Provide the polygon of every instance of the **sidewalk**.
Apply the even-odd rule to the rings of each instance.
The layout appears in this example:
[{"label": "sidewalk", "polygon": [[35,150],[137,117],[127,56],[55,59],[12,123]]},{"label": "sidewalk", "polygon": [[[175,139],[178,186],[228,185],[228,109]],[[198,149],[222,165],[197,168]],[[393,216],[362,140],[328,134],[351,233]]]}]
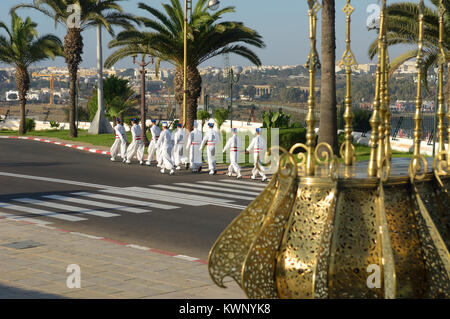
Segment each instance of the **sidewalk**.
[{"label": "sidewalk", "polygon": [[[87,236],[83,234],[71,233],[51,227],[6,219],[0,217],[0,298],[103,298],[107,299],[114,298],[213,299],[247,298],[243,292],[235,282],[228,278],[225,282],[228,288],[224,289],[217,287],[209,277],[207,266],[200,260],[195,261],[179,258],[138,246],[129,245]],[[67,288],[66,280],[74,273],[65,271],[70,264],[75,264],[80,267],[81,288]],[[15,243],[19,243],[19,247],[13,247]],[[28,245],[37,247],[23,248]]]}]

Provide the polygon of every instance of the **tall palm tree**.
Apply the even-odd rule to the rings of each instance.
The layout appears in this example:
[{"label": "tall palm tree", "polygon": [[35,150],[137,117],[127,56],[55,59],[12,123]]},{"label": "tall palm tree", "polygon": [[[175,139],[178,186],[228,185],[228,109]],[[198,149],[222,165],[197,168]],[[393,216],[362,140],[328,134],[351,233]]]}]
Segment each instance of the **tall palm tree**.
[{"label": "tall palm tree", "polygon": [[[417,45],[419,28],[418,30],[419,11],[417,3],[410,2],[392,3],[387,7],[386,12],[387,40],[388,46],[393,46],[398,44]],[[424,78],[426,79],[430,68],[437,64],[439,57],[439,15],[438,11],[440,0],[430,0],[435,8],[425,7],[424,12],[424,70],[425,74]],[[446,56],[446,60],[450,63],[450,0],[443,1],[446,11],[444,18],[444,49]],[[417,48],[414,48],[401,55],[392,61],[390,71],[391,74],[406,61],[417,57]],[[378,48],[376,39],[371,45],[369,49],[369,55],[371,59],[377,54]],[[447,98],[450,99],[450,72],[447,84]]]},{"label": "tall palm tree", "polygon": [[[247,44],[260,48],[266,47],[259,33],[240,22],[228,21],[218,22],[224,14],[234,12],[234,7],[226,7],[214,13],[208,11],[208,0],[199,0],[193,10],[188,23],[188,72],[187,77],[188,83],[186,129],[191,130],[197,115],[197,107],[198,99],[201,95],[202,81],[198,68],[200,64],[216,56],[228,53],[232,53],[242,56],[259,67],[262,63],[256,54],[243,44]],[[171,0],[169,4],[162,4],[165,12],[158,10],[143,3],[139,3],[139,8],[146,10],[150,17],[138,18],[148,30],[141,32],[136,30],[132,31],[123,31],[110,44],[110,48],[120,48],[105,61],[106,67],[110,67],[120,60],[126,57],[141,54],[148,54],[155,57],[161,61],[167,61],[176,67],[176,73],[174,81],[176,101],[182,106],[184,89],[184,43],[183,39],[184,25],[184,13],[180,0]]]},{"label": "tall palm tree", "polygon": [[[67,32],[64,39],[64,50],[65,60],[68,67],[70,83],[70,111],[69,115],[70,129],[70,137],[77,137],[77,129],[75,123],[76,93],[77,75],[80,63],[82,62],[83,46],[83,41],[82,32],[90,28],[100,25],[106,29],[112,35],[114,35],[113,26],[120,26],[126,28],[131,28],[134,20],[134,16],[124,13],[118,2],[122,0],[34,0],[32,4],[20,4],[12,8],[13,11],[19,8],[31,8],[37,10],[51,18],[55,21],[55,25],[59,23],[67,27]],[[72,19],[74,11],[68,10],[70,5],[78,5],[80,9],[79,25],[73,23]]]},{"label": "tall palm tree", "polygon": [[25,118],[26,96],[30,88],[30,78],[28,70],[29,66],[33,64],[50,58],[54,59],[57,56],[63,56],[62,43],[58,37],[50,34],[39,36],[36,29],[37,25],[29,17],[25,21],[12,11],[11,16],[11,25],[9,29],[5,23],[0,22],[0,30],[4,30],[8,36],[0,35],[0,62],[15,66],[16,71],[15,78],[20,104],[20,117],[19,134],[25,134]]},{"label": "tall palm tree", "polygon": [[322,26],[321,53],[322,57],[320,103],[319,143],[324,142],[328,143],[337,154],[337,113],[336,90],[336,76],[335,72],[336,50],[335,17],[335,0],[323,0],[322,5]]}]

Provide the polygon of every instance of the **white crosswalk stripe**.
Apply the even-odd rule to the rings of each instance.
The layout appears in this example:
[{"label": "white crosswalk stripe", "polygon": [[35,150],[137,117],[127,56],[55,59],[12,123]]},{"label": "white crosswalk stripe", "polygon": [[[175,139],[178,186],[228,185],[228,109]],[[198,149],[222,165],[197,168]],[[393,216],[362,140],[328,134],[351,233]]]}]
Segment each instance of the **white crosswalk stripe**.
[{"label": "white crosswalk stripe", "polygon": [[248,190],[261,191],[265,188],[258,187],[254,187],[237,184],[225,184],[221,182],[202,181],[197,182],[199,183],[209,185],[220,185],[223,187],[226,185],[228,187],[241,189]]},{"label": "white crosswalk stripe", "polygon": [[40,225],[44,225],[53,224],[52,222],[45,221],[33,218],[29,218],[22,216],[4,213],[1,213],[0,211],[0,216],[6,219],[10,219],[14,220],[23,221],[31,223]]},{"label": "white crosswalk stripe", "polygon": [[132,197],[143,198],[151,198],[156,200],[160,200],[172,202],[176,202],[184,205],[193,206],[201,206],[212,205],[243,210],[245,206],[233,204],[233,200],[226,200],[222,198],[210,197],[189,194],[185,194],[178,191],[168,191],[152,189],[148,188],[136,187],[128,187],[120,190],[116,190],[112,189],[101,190],[102,192],[113,193],[119,194]]},{"label": "white crosswalk stripe", "polygon": [[151,210],[146,210],[132,207],[128,207],[120,205],[101,202],[71,197],[66,196],[54,195],[47,195],[42,197],[46,198],[69,202],[98,207],[123,211],[131,213],[136,213],[140,214],[142,213],[151,212]]},{"label": "white crosswalk stripe", "polygon": [[[201,190],[201,194],[205,195],[209,195],[221,197],[234,199],[238,199],[250,201],[254,200],[254,197],[243,196],[234,194],[220,193],[211,191]],[[166,189],[172,190],[180,192],[191,192],[199,193],[199,190],[197,189],[190,188],[180,187],[169,185],[148,185],[151,187]]]},{"label": "white crosswalk stripe", "polygon": [[4,208],[9,209],[20,212],[38,215],[55,218],[63,220],[75,222],[78,221],[86,220],[86,218],[79,217],[77,216],[73,216],[66,214],[57,213],[49,211],[45,211],[40,209],[36,209],[31,207],[27,207],[18,205],[4,203],[0,203],[0,208]]},{"label": "white crosswalk stripe", "polygon": [[19,199],[14,199],[14,201],[18,201],[24,203],[32,204],[35,205],[49,207],[55,209],[62,210],[63,212],[67,212],[80,213],[92,215],[100,217],[106,217],[104,218],[119,216],[118,214],[111,213],[99,211],[94,210],[90,209],[56,203],[52,201],[51,202],[47,201],[43,201],[30,198],[21,198]]},{"label": "white crosswalk stripe", "polygon": [[[85,192],[77,192],[71,194],[74,195],[92,198],[110,201],[116,202],[120,202],[128,205],[130,204],[140,206],[146,206],[154,208],[156,208],[164,210],[168,210],[180,208],[181,207],[170,205],[160,204],[151,202],[143,201],[127,198],[114,196],[110,196],[101,194],[97,194]],[[128,192],[123,192],[125,193],[120,193],[121,195],[126,196]]]},{"label": "white crosswalk stripe", "polygon": [[218,190],[224,192],[237,193],[243,195],[245,195],[256,196],[260,194],[260,192],[254,192],[228,188],[228,185],[224,185],[221,187],[217,187],[204,185],[200,185],[195,183],[175,183],[175,185],[183,186],[192,188],[193,189]]},{"label": "white crosswalk stripe", "polygon": [[[149,189],[142,188],[136,187],[137,188],[129,187],[131,188],[115,189],[107,189],[99,190],[102,192],[122,196],[132,197],[142,199],[150,199],[158,201],[173,203],[175,202],[173,196],[169,197],[156,192],[149,194]],[[183,200],[183,204],[191,206],[202,206],[206,205],[197,201],[191,200]],[[129,203],[133,201],[132,199],[128,199]]]},{"label": "white crosswalk stripe", "polygon": [[244,185],[252,187],[260,188],[262,189],[266,187],[268,185],[259,181],[252,182],[250,181],[245,181],[233,179],[223,179],[219,181],[221,182]]}]

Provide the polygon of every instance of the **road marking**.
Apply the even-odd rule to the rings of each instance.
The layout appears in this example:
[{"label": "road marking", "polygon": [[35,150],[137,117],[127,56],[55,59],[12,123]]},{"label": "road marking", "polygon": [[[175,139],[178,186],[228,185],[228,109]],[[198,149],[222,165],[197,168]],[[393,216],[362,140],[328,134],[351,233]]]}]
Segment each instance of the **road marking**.
[{"label": "road marking", "polygon": [[183,192],[193,192],[197,193],[201,192],[202,195],[209,195],[222,197],[234,199],[238,199],[251,201],[255,199],[255,197],[249,197],[232,194],[222,193],[210,191],[203,190],[199,191],[198,189],[182,187],[178,187],[170,185],[149,185],[150,187],[154,187],[158,188],[165,189],[173,190]]},{"label": "road marking", "polygon": [[[78,192],[76,193],[71,193],[74,195],[88,197],[98,199],[124,203],[131,203],[134,205],[143,206],[147,206],[155,208],[163,209],[164,210],[168,210],[181,208],[177,206],[167,205],[155,203],[143,201],[139,201],[134,199],[119,197],[115,196],[111,196],[99,194],[90,193],[86,192]],[[127,196],[124,192],[120,194],[123,195]]]},{"label": "road marking", "polygon": [[17,211],[25,213],[29,213],[42,216],[51,217],[68,221],[79,221],[86,220],[86,218],[85,218],[74,216],[58,213],[27,207],[11,204],[4,203],[0,203],[0,207]]},{"label": "road marking", "polygon": [[102,239],[105,237],[100,237],[86,234],[77,232],[70,232],[70,234],[77,235],[79,236],[88,238],[93,239]]},{"label": "road marking", "polygon": [[199,259],[197,258],[184,255],[176,255],[172,257],[188,261],[195,261]]},{"label": "road marking", "polygon": [[129,244],[125,246],[136,249],[141,250],[147,251],[151,249],[152,248],[137,245],[131,244]]},{"label": "road marking", "polygon": [[264,188],[268,185],[259,181],[257,182],[245,181],[233,179],[223,179],[219,181],[229,183],[246,185],[259,188]]},{"label": "road marking", "polygon": [[165,196],[174,197],[178,199],[189,200],[195,202],[204,202],[209,203],[214,202],[227,203],[234,202],[230,200],[204,196],[188,194],[181,193],[179,192],[167,191],[163,189],[154,189],[138,187],[128,187],[124,189],[127,190],[148,193],[148,194]]},{"label": "road marking", "polygon": [[17,201],[24,203],[27,203],[36,205],[48,207],[60,210],[62,210],[61,213],[70,212],[87,214],[95,216],[109,218],[107,217],[112,217],[121,216],[118,214],[110,213],[79,207],[61,204],[56,203],[52,201],[43,201],[30,198],[21,198],[12,200]]},{"label": "road marking", "polygon": [[9,214],[0,212],[0,216],[1,216],[6,219],[8,219],[20,221],[25,221],[27,222],[36,224],[40,226],[44,226],[49,224],[53,224],[54,223],[31,218],[29,218],[17,215]]},{"label": "road marking", "polygon": [[229,187],[241,189],[248,190],[262,191],[265,188],[258,187],[254,187],[243,185],[237,184],[225,184],[222,182],[217,182],[203,181],[199,181],[199,183],[210,185],[222,185],[223,188],[225,185],[228,187]]},{"label": "road marking", "polygon": [[216,187],[212,186],[200,185],[193,183],[175,183],[175,185],[190,187],[193,189],[200,189],[217,190],[226,192],[237,193],[247,195],[256,196],[260,194],[260,192],[252,192],[235,189],[226,188],[229,186],[227,185],[222,185],[222,187]]},{"label": "road marking", "polygon": [[36,176],[17,174],[10,173],[4,172],[0,172],[0,176],[4,176],[20,178],[27,179],[43,181],[56,183],[67,184],[71,185],[88,187],[95,188],[116,188],[112,186],[111,186],[95,184],[82,182],[73,181],[54,178],[49,178]]},{"label": "road marking", "polygon": [[[135,187],[137,188],[110,189],[104,189],[99,191],[111,194],[118,195],[133,197],[147,200],[151,199],[164,202],[175,203],[180,203],[180,197],[169,196],[166,194],[162,194],[159,192],[154,192],[152,193],[150,189]],[[194,206],[201,206],[208,205],[200,201],[184,199],[182,203],[185,205]],[[132,203],[136,202],[130,198],[128,202]]]},{"label": "road marking", "polygon": [[[242,210],[246,208],[246,206],[232,204],[230,200],[226,200],[212,197],[200,196],[185,194],[178,192],[165,191],[146,188],[134,187],[129,187],[122,190],[123,191],[129,190],[130,195],[125,196],[145,196],[145,198],[151,197],[156,199],[156,196],[160,196],[162,198],[166,201],[176,201],[181,203],[185,205],[196,206],[212,205]],[[112,192],[112,190],[102,190],[105,192]],[[142,195],[138,195],[139,192]]]},{"label": "road marking", "polygon": [[83,199],[64,196],[56,195],[47,195],[42,197],[46,198],[64,201],[69,202],[76,203],[93,206],[123,211],[131,213],[139,213],[137,214],[151,212],[151,210],[146,210],[132,207],[128,207],[121,205],[110,204],[110,203],[99,202],[88,200]]}]

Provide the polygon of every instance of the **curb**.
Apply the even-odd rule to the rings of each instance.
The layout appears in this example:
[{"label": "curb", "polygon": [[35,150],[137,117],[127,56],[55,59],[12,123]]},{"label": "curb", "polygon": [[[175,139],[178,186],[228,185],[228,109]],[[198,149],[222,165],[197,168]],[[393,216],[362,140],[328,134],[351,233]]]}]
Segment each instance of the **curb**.
[{"label": "curb", "polygon": [[142,246],[123,242],[103,237],[95,236],[83,233],[76,232],[64,229],[54,227],[35,223],[27,221],[23,221],[11,218],[0,216],[0,220],[5,219],[36,226],[61,232],[67,233],[78,236],[95,240],[101,240],[115,245],[122,246],[138,250],[145,251],[162,255],[168,256],[186,261],[195,262],[207,265],[208,262],[195,257],[187,256],[152,248]]},{"label": "curb", "polygon": [[62,142],[54,141],[46,139],[32,137],[12,136],[0,136],[0,138],[7,139],[14,139],[31,140],[48,143],[67,147],[80,150],[98,154],[109,155],[110,155],[110,152],[92,148],[80,146],[75,144],[70,144]]}]

